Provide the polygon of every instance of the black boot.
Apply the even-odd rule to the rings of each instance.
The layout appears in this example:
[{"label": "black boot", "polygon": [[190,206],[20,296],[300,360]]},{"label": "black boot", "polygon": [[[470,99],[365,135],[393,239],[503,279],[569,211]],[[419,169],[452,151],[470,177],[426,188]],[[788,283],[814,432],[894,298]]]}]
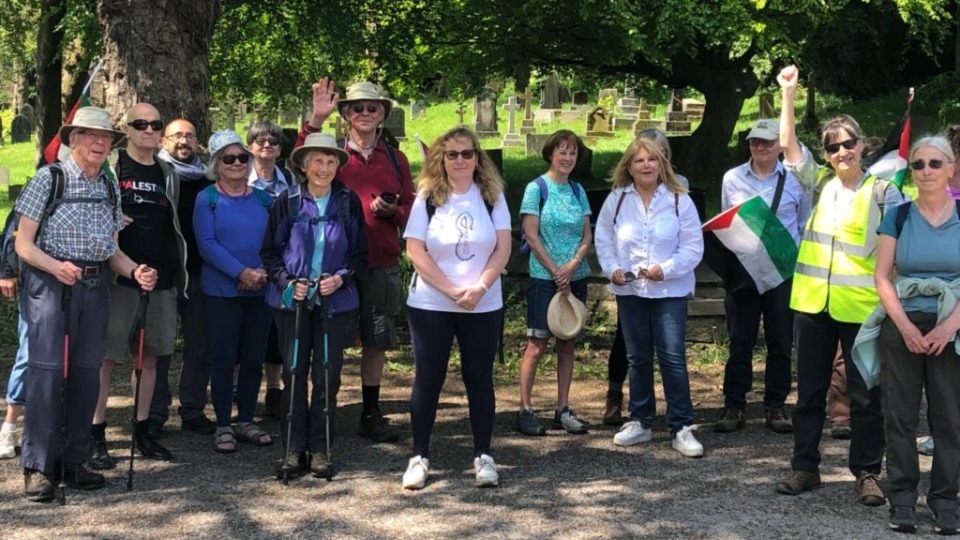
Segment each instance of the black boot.
[{"label": "black boot", "polygon": [[169,461],[173,460],[173,456],[170,451],[159,443],[149,432],[149,420],[137,421],[135,432],[135,443],[137,448],[145,458],[165,461]]},{"label": "black boot", "polygon": [[[65,475],[65,481],[66,485],[74,489],[85,490],[94,490],[103,488],[106,484],[104,476],[89,470],[81,464],[74,464],[66,463],[63,468]],[[61,467],[60,463],[56,462],[54,468],[54,480],[59,483],[60,479]]]},{"label": "black boot", "polygon": [[24,469],[24,476],[25,488],[24,495],[29,501],[36,502],[49,502],[55,499],[55,489],[53,484],[49,478],[40,471],[33,469]]},{"label": "black boot", "polygon": [[117,464],[117,460],[109,455],[105,438],[105,423],[92,425],[91,430],[92,439],[91,444],[91,452],[87,464],[91,469],[98,470],[105,470],[114,469]]}]

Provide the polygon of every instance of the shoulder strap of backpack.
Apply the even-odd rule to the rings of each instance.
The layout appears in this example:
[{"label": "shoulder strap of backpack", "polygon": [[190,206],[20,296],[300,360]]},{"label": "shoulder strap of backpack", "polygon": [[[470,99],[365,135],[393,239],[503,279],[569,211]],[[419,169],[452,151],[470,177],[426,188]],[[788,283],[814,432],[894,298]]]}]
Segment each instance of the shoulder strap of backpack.
[{"label": "shoulder strap of backpack", "polygon": [[879,208],[881,217],[885,214],[885,205],[886,191],[891,182],[880,179],[875,179],[874,184],[874,194],[876,203]]},{"label": "shoulder strap of backpack", "polygon": [[778,209],[780,204],[783,192],[785,186],[786,172],[785,170],[781,170],[778,176],[777,184],[771,206],[771,211],[773,215],[776,215]]},{"label": "shoulder strap of backpack", "polygon": [[296,219],[299,214],[301,201],[301,189],[300,185],[294,185],[287,192],[288,219],[291,223]]},{"label": "shoulder strap of backpack", "polygon": [[[42,219],[45,220],[52,215],[56,208],[63,202],[66,182],[65,176],[60,166],[56,164],[50,164],[49,169],[52,177],[50,190]],[[112,189],[107,192],[112,194]]]},{"label": "shoulder strap of backpack", "polygon": [[390,161],[393,166],[398,179],[398,195],[402,190],[402,175],[398,157],[396,152],[398,151],[390,145],[384,142],[384,146],[388,157]]},{"label": "shoulder strap of backpack", "polygon": [[427,214],[427,223],[428,227],[431,220],[436,212],[436,206],[432,202],[430,198],[427,198],[425,201],[426,210]]},{"label": "shoulder strap of backpack", "polygon": [[219,198],[219,194],[216,188],[216,184],[212,184],[203,189],[206,200],[211,212],[215,212]]},{"label": "shoulder strap of backpack", "polygon": [[[901,234],[904,226],[910,214],[910,207],[915,203],[912,202],[899,205],[896,209],[895,224],[895,228],[897,239]],[[958,207],[960,207],[960,201],[958,201]]]},{"label": "shoulder strap of backpack", "polygon": [[617,203],[615,213],[613,220],[613,225],[616,225],[617,218],[619,214],[625,198],[626,192],[626,188],[622,191]]},{"label": "shoulder strap of backpack", "polygon": [[538,176],[534,181],[537,185],[539,190],[539,212],[542,213],[546,201],[548,197],[548,188],[542,176]]},{"label": "shoulder strap of backpack", "polygon": [[582,189],[580,185],[576,182],[572,180],[569,181],[571,188],[578,202],[579,202],[581,189]]},{"label": "shoulder strap of backpack", "polygon": [[269,212],[271,206],[273,202],[273,198],[264,190],[257,188],[253,188],[253,192],[256,197],[262,206]]},{"label": "shoulder strap of backpack", "polygon": [[674,192],[675,204],[675,214],[678,219],[679,219],[679,193]]}]

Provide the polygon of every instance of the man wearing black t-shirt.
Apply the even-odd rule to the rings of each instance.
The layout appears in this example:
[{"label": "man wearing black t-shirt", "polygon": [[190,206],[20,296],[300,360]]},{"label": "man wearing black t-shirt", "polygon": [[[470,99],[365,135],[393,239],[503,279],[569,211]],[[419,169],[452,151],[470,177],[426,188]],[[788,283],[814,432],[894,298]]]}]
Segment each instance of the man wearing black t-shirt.
[{"label": "man wearing black t-shirt", "polygon": [[[185,289],[186,246],[181,232],[177,212],[179,180],[173,167],[154,158],[164,125],[156,108],[146,103],[135,104],[127,113],[124,131],[128,142],[126,150],[121,150],[113,166],[120,190],[125,227],[119,234],[119,246],[137,260],[158,271],[157,285],[150,294],[145,327],[142,371],[135,432],[136,446],[145,457],[152,459],[171,460],[173,455],[149,433],[148,424],[150,406],[156,382],[156,357],[173,353],[177,324],[177,293]],[[129,350],[136,354],[136,343],[131,344],[140,289],[128,276],[117,276],[110,288],[110,309],[105,358],[100,371],[100,392],[92,427],[93,447],[88,466],[95,469],[109,469],[116,466],[116,460],[108,454],[105,438],[105,413],[114,361],[123,359]]]}]

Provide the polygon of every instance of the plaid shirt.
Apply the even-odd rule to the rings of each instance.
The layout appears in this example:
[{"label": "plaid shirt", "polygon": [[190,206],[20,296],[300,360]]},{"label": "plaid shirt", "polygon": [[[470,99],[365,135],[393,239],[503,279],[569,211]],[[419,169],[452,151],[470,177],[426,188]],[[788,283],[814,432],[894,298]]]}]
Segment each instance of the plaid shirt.
[{"label": "plaid shirt", "polygon": [[[60,164],[66,180],[62,202],[43,225],[42,236],[37,246],[50,256],[60,259],[97,262],[109,259],[118,248],[114,236],[122,227],[122,216],[119,203],[110,208],[110,199],[100,175],[93,178],[87,176],[71,156]],[[49,167],[42,167],[25,187],[17,201],[15,210],[23,216],[38,222],[42,221],[52,185],[52,176]],[[69,202],[75,198],[100,198],[103,202]],[[119,201],[119,190],[115,182],[110,182],[111,189],[115,191],[115,200]]]}]

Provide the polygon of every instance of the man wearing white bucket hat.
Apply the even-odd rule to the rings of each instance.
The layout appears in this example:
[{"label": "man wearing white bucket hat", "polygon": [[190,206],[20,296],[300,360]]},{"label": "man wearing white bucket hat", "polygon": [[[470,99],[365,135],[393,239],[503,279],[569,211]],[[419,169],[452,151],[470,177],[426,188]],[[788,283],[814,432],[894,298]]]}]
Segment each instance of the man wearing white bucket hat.
[{"label": "man wearing white bucket hat", "polygon": [[308,134],[319,132],[335,108],[348,126],[346,138],[337,143],[349,154],[349,161],[340,169],[339,177],[349,189],[359,196],[363,205],[369,248],[368,266],[359,279],[360,313],[362,408],[359,434],[377,442],[395,441],[398,437],[382,415],[379,406],[379,395],[386,350],[397,346],[396,319],[400,307],[399,249],[399,229],[406,225],[415,196],[409,164],[405,155],[382,140],[380,127],[392,108],[393,102],[381,94],[372,82],[359,82],[348,87],[345,99],[340,99],[333,81],[326,77],[313,85],[313,111],[309,121],[302,126],[295,148],[301,146]]},{"label": "man wearing white bucket hat", "polygon": [[[113,129],[108,112],[96,107],[79,108],[71,124],[62,126],[59,133],[62,142],[69,145],[72,153],[55,169],[51,165],[39,169],[18,200],[15,210],[21,215],[15,249],[24,265],[23,288],[32,293],[21,295],[21,309],[28,324],[29,356],[26,381],[31,408],[24,425],[22,464],[25,472],[25,495],[30,501],[45,502],[55,498],[53,482],[62,482],[76,489],[100,489],[106,484],[102,475],[90,472],[84,466],[90,445],[90,426],[97,400],[99,370],[104,353],[108,308],[107,283],[102,279],[108,265],[116,275],[128,276],[147,292],[154,288],[158,273],[146,265],[135,263],[117,247],[117,236],[122,224],[118,187],[101,169],[112,147],[123,138],[123,133]],[[49,201],[51,195],[60,195],[51,212]]]}]

